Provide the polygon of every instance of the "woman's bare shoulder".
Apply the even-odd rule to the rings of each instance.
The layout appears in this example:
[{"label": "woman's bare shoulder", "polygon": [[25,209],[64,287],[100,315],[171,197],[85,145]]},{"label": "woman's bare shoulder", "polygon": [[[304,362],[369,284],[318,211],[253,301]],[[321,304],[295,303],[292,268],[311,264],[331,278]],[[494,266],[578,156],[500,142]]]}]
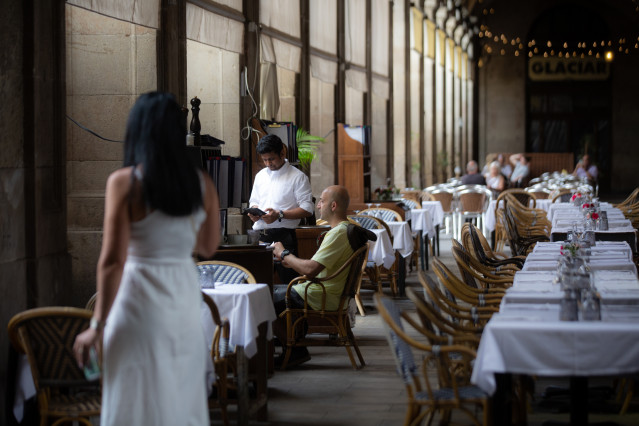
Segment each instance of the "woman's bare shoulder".
[{"label": "woman's bare shoulder", "polygon": [[120,169],[116,170],[110,174],[107,180],[107,192],[128,192],[131,184],[131,179],[132,167],[125,167]]}]

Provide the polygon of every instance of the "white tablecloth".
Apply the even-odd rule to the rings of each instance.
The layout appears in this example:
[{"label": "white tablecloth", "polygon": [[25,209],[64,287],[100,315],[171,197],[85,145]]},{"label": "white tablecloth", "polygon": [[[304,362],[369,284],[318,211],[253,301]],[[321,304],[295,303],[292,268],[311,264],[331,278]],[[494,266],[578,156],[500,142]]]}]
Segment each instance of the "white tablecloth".
[{"label": "white tablecloth", "polygon": [[[484,329],[473,370],[471,381],[490,394],[496,392],[495,373],[507,373],[552,376],[586,376],[609,375],[639,372],[639,322],[602,321],[592,322],[566,322],[558,321],[558,308],[556,314],[536,317],[529,315],[522,315],[522,308],[518,306],[519,316],[500,314],[495,314]],[[556,320],[543,320],[552,317]]]},{"label": "white tablecloth", "polygon": [[[229,345],[234,346],[242,346],[247,357],[250,358],[257,353],[257,344],[256,340],[259,334],[258,327],[263,322],[267,322],[267,337],[270,341],[272,337],[271,322],[275,320],[276,316],[269,288],[267,284],[230,284],[216,283],[216,287],[212,289],[203,289],[203,291],[213,299],[217,306],[221,318],[228,318],[230,327]],[[207,306],[203,304],[202,311],[202,325],[207,341],[207,347],[210,347],[215,328]]]},{"label": "white tablecloth", "polygon": [[[502,300],[499,313],[493,316],[483,331],[472,375],[471,381],[490,394],[496,391],[495,373],[505,373],[554,376],[592,376],[639,372],[639,308],[639,282],[635,271],[598,269],[594,268],[594,284],[601,296],[601,307],[602,321],[587,321],[567,322],[559,321],[559,303],[563,295],[559,285],[554,283],[557,261],[527,260],[523,270],[516,273],[513,285]],[[553,253],[561,244],[540,244],[534,253],[543,256]],[[611,258],[597,258],[596,252],[591,258],[591,262],[606,264]],[[532,268],[531,264],[545,262],[549,264],[548,270]],[[618,249],[626,243],[609,243],[609,247]],[[624,254],[619,263],[629,262]]]},{"label": "white tablecloth", "polygon": [[372,229],[371,231],[375,233],[377,237],[377,241],[369,241],[369,256],[368,260],[373,262],[379,266],[383,266],[386,268],[390,268],[395,261],[395,256],[392,241],[385,229]]},{"label": "white tablecloth", "polygon": [[[441,226],[444,220],[444,213],[443,208],[440,201],[422,201],[422,208],[428,210],[431,217],[432,223],[432,227]],[[428,233],[432,236],[433,234]]]},{"label": "white tablecloth", "polygon": [[410,256],[414,249],[414,245],[411,228],[406,221],[401,221],[397,222],[387,222],[392,235],[393,248],[399,252],[401,256],[405,258]]},{"label": "white tablecloth", "polygon": [[[431,237],[435,235],[435,225],[430,209],[412,209],[411,212],[412,221],[411,219],[412,230],[415,232],[421,232],[423,236],[431,236]],[[441,209],[441,204],[439,204],[439,205]],[[442,217],[443,219],[443,212]]]}]

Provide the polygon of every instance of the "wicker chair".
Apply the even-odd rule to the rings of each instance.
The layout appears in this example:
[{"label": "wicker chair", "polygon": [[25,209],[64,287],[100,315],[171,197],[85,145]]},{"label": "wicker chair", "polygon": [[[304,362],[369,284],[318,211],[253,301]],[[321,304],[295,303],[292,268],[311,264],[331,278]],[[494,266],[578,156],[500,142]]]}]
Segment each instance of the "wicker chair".
[{"label": "wicker chair", "polygon": [[[384,321],[386,336],[397,365],[397,370],[405,384],[408,398],[408,405],[404,425],[430,424],[437,413],[441,416],[442,421],[448,421],[452,410],[458,409],[468,416],[475,424],[479,424],[478,419],[473,411],[466,407],[467,403],[482,409],[483,418],[482,423],[487,426],[491,423],[489,398],[487,394],[477,387],[470,384],[470,375],[472,371],[472,362],[476,356],[476,351],[462,345],[428,345],[411,338],[404,330],[399,309],[392,300],[376,293],[375,298],[380,314]],[[416,366],[411,347],[423,353],[421,359],[421,370]],[[428,368],[436,367],[437,375],[428,374]]]},{"label": "wicker chair", "polygon": [[504,227],[504,217],[505,199],[508,195],[512,195],[522,206],[529,207],[529,206],[536,207],[536,196],[527,190],[516,188],[513,188],[502,191],[496,199],[495,208],[495,249],[498,251],[503,251],[505,244],[508,239]]},{"label": "wicker chair", "polygon": [[78,365],[73,355],[73,344],[76,336],[88,327],[92,312],[88,310],[68,307],[46,307],[28,310],[14,316],[9,322],[8,333],[12,344],[18,352],[26,354],[34,381],[42,426],[47,425],[53,420],[52,426],[75,421],[88,426],[92,424],[88,418],[101,415],[101,394],[99,381],[93,382],[87,381],[82,370]]},{"label": "wicker chair", "polygon": [[620,203],[613,206],[616,206],[614,207],[624,210],[622,209],[627,208],[630,206],[639,202],[639,187],[634,190],[631,193],[627,198]]},{"label": "wicker chair", "polygon": [[209,309],[215,328],[212,343],[210,349],[210,354],[214,367],[216,378],[214,384],[214,389],[209,397],[208,402],[209,410],[220,409],[223,423],[226,426],[229,424],[227,410],[228,401],[229,373],[228,347],[230,328],[229,323],[227,319],[222,320],[216,305],[214,301],[206,293],[202,293],[203,303],[205,303]]},{"label": "wicker chair", "polygon": [[469,288],[480,290],[484,292],[497,292],[503,295],[505,288],[512,286],[514,278],[515,270],[511,269],[500,269],[503,267],[488,267],[480,263],[477,259],[473,258],[470,254],[457,240],[453,240],[452,252],[464,282]]},{"label": "wicker chair", "polygon": [[[398,275],[398,255],[396,252],[395,257],[396,259],[392,266],[388,269],[383,266],[378,266],[373,262],[367,260],[365,267],[365,274],[368,278],[368,282],[370,282],[377,291],[382,292],[383,286],[383,282],[388,282],[393,295],[397,295],[398,291],[397,279]],[[373,216],[361,215],[349,215],[348,218],[351,222],[356,223],[367,229],[385,229],[390,237],[391,233],[386,222]]]},{"label": "wicker chair", "polygon": [[483,222],[483,216],[488,206],[493,193],[484,186],[477,186],[475,187],[459,187],[461,188],[456,194],[459,201],[459,217],[456,238],[460,238],[461,224],[467,221],[476,220],[477,226],[481,227]]},{"label": "wicker chair", "polygon": [[[364,245],[355,251],[347,261],[333,275],[323,278],[310,278],[305,276],[297,277],[290,282],[286,291],[287,308],[280,316],[286,318],[287,330],[286,353],[280,369],[285,370],[293,348],[304,346],[344,346],[354,369],[359,369],[351,349],[352,347],[355,351],[362,367],[365,363],[354,336],[352,332],[348,309],[350,299],[354,297],[354,294],[362,275],[362,267],[366,260],[368,246]],[[318,285],[323,288],[323,281],[332,280],[341,273],[348,268],[348,273],[341,298],[337,310],[328,312],[325,308],[326,296],[323,296],[321,309],[315,310],[310,308],[304,295],[300,294],[305,300],[304,308],[290,308],[288,302],[292,287],[297,284],[308,281],[307,285]],[[305,336],[300,332],[304,327],[305,322],[317,327],[318,322],[324,325],[323,329],[329,334],[328,338],[319,339],[311,336]],[[336,338],[330,337],[331,333],[338,336]]]},{"label": "wicker chair", "polygon": [[459,325],[458,318],[456,315],[455,321],[450,321],[443,316],[437,305],[432,304],[427,301],[422,291],[409,287],[407,290],[407,296],[415,305],[421,325],[415,325],[412,317],[407,315],[405,319],[428,340],[429,344],[433,345],[440,344],[461,344],[469,347],[474,350],[477,350],[480,342],[480,335],[474,327],[462,332],[458,329],[449,327],[449,324]]},{"label": "wicker chair", "polygon": [[471,223],[466,223],[462,228],[462,245],[478,263],[490,269],[495,267],[498,271],[505,270],[517,271],[522,270],[525,258],[519,256],[507,258],[503,257],[499,258],[494,255],[482,233]]},{"label": "wicker chair", "polygon": [[493,308],[481,307],[477,308],[466,304],[458,304],[451,293],[446,290],[446,293],[441,290],[439,285],[426,274],[420,270],[419,277],[419,281],[423,288],[424,298],[429,307],[427,312],[420,313],[420,315],[427,315],[432,323],[435,324],[440,334],[449,335],[455,335],[460,334],[465,335],[470,334],[480,337],[486,323],[490,320],[494,312]]},{"label": "wicker chair", "polygon": [[549,199],[550,197],[552,201],[552,203],[561,202],[568,202],[571,200],[572,194],[572,190],[568,189],[563,189],[556,191],[553,193],[549,194]]},{"label": "wicker chair", "polygon": [[443,285],[452,295],[455,299],[460,299],[462,302],[467,303],[476,308],[482,307],[491,308],[487,311],[498,312],[500,303],[504,293],[503,292],[490,291],[496,289],[474,289],[456,277],[438,258],[433,258],[434,271]]},{"label": "wicker chair", "polygon": [[443,210],[446,226],[446,234],[451,234],[451,228],[454,235],[456,228],[456,221],[454,207],[454,190],[450,187],[437,187],[428,191],[428,192],[433,199],[440,202]]},{"label": "wicker chair", "polygon": [[202,261],[197,263],[197,267],[200,272],[205,271],[212,271],[214,277],[216,282],[223,282],[227,284],[242,284],[246,283],[251,284],[255,284],[256,280],[250,271],[242,266],[231,262],[214,260],[212,261]]},{"label": "wicker chair", "polygon": [[371,208],[360,211],[359,215],[366,215],[375,217],[380,219],[386,222],[398,222],[403,220],[403,219],[400,213],[394,210],[386,208],[380,208]]},{"label": "wicker chair", "polygon": [[97,293],[96,291],[87,302],[85,306],[85,309],[92,311],[94,311],[96,302],[97,300]]},{"label": "wicker chair", "polygon": [[536,199],[548,199],[551,192],[551,190],[545,187],[541,186],[533,186],[525,189],[527,192],[535,196]]}]

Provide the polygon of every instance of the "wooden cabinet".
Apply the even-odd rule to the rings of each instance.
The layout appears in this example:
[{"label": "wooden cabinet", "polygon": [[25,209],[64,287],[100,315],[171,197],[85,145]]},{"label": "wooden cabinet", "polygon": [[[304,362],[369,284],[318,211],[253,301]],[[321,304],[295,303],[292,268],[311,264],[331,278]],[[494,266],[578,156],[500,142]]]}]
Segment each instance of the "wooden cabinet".
[{"label": "wooden cabinet", "polygon": [[361,127],[351,127],[345,124],[339,123],[337,132],[338,144],[338,183],[346,187],[349,192],[351,203],[362,203],[371,198],[370,155],[370,149],[369,145],[370,137],[370,127],[365,126]]}]

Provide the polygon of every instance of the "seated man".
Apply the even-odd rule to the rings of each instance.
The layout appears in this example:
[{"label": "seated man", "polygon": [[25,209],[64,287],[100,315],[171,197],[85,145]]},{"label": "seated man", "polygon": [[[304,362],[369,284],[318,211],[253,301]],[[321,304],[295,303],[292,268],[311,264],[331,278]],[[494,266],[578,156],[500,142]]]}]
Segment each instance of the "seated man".
[{"label": "seated man", "polygon": [[486,181],[483,175],[479,173],[478,165],[476,161],[472,160],[468,162],[466,169],[467,173],[461,177],[462,184],[467,185],[472,184],[485,185]]},{"label": "seated man", "polygon": [[[316,254],[310,259],[302,259],[288,252],[280,242],[275,243],[273,252],[275,257],[281,260],[285,267],[291,268],[301,275],[324,277],[331,275],[345,263],[354,252],[348,238],[347,231],[349,223],[346,215],[349,202],[349,193],[343,186],[330,186],[324,190],[317,204],[321,219],[326,220],[331,228],[326,234]],[[282,344],[286,344],[286,319],[278,317],[286,308],[285,300],[286,286],[276,286],[273,297],[275,308],[278,318],[273,324],[273,330],[274,334]],[[326,310],[337,310],[348,272],[344,270],[335,280],[323,283],[327,292],[326,299]],[[289,304],[293,308],[303,308],[304,304],[303,296],[306,283],[300,283],[293,287],[290,294]],[[307,295],[309,304],[312,309],[321,309],[321,303],[322,291],[320,286],[314,284],[309,287]],[[309,360],[310,356],[306,347],[294,347],[288,366],[298,365]],[[276,366],[280,365],[283,360],[283,354],[275,360]]]}]

